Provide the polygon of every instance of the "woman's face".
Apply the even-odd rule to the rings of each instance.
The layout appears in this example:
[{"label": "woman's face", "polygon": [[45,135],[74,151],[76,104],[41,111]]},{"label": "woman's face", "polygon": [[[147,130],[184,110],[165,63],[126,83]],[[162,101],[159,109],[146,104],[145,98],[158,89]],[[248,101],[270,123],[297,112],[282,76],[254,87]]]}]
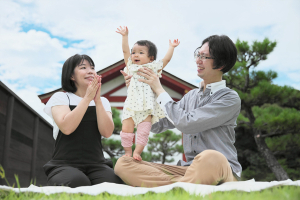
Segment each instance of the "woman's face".
[{"label": "woman's face", "polygon": [[77,88],[82,87],[87,87],[90,81],[91,81],[94,79],[96,72],[94,66],[91,66],[89,62],[87,60],[83,60],[79,65],[75,67],[74,72],[71,78],[71,80],[73,80]]}]

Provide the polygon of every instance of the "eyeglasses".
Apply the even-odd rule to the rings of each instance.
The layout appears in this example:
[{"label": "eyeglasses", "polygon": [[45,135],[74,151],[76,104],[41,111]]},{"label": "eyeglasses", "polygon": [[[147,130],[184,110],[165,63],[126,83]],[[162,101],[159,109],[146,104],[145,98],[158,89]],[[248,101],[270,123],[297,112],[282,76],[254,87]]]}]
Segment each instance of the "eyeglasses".
[{"label": "eyeglasses", "polygon": [[203,60],[210,59],[215,59],[213,57],[209,57],[202,55],[201,55],[197,52],[195,52],[194,55],[195,62],[197,59],[198,58],[203,61]]},{"label": "eyeglasses", "polygon": [[201,46],[197,48],[194,52],[194,58],[196,62],[197,58],[198,58],[203,61],[203,60],[210,59],[215,59],[212,57],[205,56],[200,54],[199,51],[201,47]]}]

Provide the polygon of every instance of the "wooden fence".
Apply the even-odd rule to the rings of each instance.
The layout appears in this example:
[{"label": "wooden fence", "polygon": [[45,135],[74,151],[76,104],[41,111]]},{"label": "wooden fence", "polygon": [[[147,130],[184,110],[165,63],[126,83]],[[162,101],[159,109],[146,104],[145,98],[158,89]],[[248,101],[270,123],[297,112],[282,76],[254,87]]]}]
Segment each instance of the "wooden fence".
[{"label": "wooden fence", "polygon": [[[41,116],[29,106],[5,85],[0,80],[0,163],[4,168],[6,177],[11,185],[16,182],[14,177],[14,173],[18,175],[21,187],[29,187],[31,180],[36,181],[36,185],[46,185],[47,179],[42,167],[45,163],[51,159],[52,153],[54,146],[54,141],[52,131],[52,125],[50,124]],[[0,185],[7,185],[5,181],[0,178]]]}]

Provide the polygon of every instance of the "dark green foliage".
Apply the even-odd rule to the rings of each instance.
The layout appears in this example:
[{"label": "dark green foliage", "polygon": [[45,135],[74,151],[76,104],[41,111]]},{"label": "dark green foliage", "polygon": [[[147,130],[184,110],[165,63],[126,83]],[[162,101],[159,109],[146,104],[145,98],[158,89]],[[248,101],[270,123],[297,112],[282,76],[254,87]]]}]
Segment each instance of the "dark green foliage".
[{"label": "dark green foliage", "polygon": [[167,162],[169,163],[174,161],[174,159],[172,158],[168,159],[167,156],[172,156],[178,153],[183,153],[183,147],[182,145],[178,145],[178,141],[181,139],[181,135],[178,135],[173,132],[169,130],[159,134],[155,134],[153,138],[149,138],[148,147],[148,151],[152,153],[156,153],[156,158],[152,160],[155,161],[161,161],[163,165],[166,161]]},{"label": "dark green foliage", "polygon": [[111,158],[116,157],[120,157],[120,156],[125,154],[125,152],[122,146],[121,147],[121,142],[120,140],[112,139],[104,139],[103,137],[102,142],[103,149]]},{"label": "dark green foliage", "polygon": [[[236,146],[238,150],[238,157],[243,167],[243,177],[247,179],[252,178],[256,178],[256,180],[272,180],[276,176],[277,179],[284,179],[284,169],[290,178],[299,179],[300,175],[296,170],[300,171],[299,162],[296,158],[299,158],[300,140],[299,136],[300,130],[300,91],[288,86],[279,86],[272,83],[273,79],[277,78],[277,73],[271,70],[267,72],[255,70],[256,66],[262,61],[267,59],[268,54],[272,52],[276,46],[276,42],[273,42],[266,38],[261,42],[256,41],[251,45],[244,41],[237,40],[236,45],[238,52],[238,59],[233,69],[223,76],[227,82],[227,86],[235,90],[239,95],[241,99],[241,112],[237,121],[238,126],[236,129]],[[282,171],[274,168],[279,163],[282,167]],[[280,145],[273,145],[281,141],[281,150],[278,149]],[[287,134],[294,140],[287,140]],[[283,145],[285,141],[289,141],[288,145]],[[293,148],[288,147],[293,145]]]},{"label": "dark green foliage", "polygon": [[113,134],[118,134],[119,136],[121,129],[122,131],[122,124],[121,120],[119,116],[120,116],[120,112],[118,111],[119,110],[113,107],[112,110],[112,114],[114,125],[115,126],[114,129]]}]

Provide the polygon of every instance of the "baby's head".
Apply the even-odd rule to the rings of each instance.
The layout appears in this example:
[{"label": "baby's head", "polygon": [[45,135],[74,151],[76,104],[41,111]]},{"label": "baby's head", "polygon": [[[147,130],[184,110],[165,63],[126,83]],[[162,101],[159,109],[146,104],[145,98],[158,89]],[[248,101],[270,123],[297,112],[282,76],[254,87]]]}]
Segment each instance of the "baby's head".
[{"label": "baby's head", "polygon": [[140,40],[135,43],[131,51],[131,59],[133,63],[134,64],[143,65],[141,64],[146,64],[155,60],[156,60],[157,53],[157,49],[155,45],[151,42],[147,40]]}]

